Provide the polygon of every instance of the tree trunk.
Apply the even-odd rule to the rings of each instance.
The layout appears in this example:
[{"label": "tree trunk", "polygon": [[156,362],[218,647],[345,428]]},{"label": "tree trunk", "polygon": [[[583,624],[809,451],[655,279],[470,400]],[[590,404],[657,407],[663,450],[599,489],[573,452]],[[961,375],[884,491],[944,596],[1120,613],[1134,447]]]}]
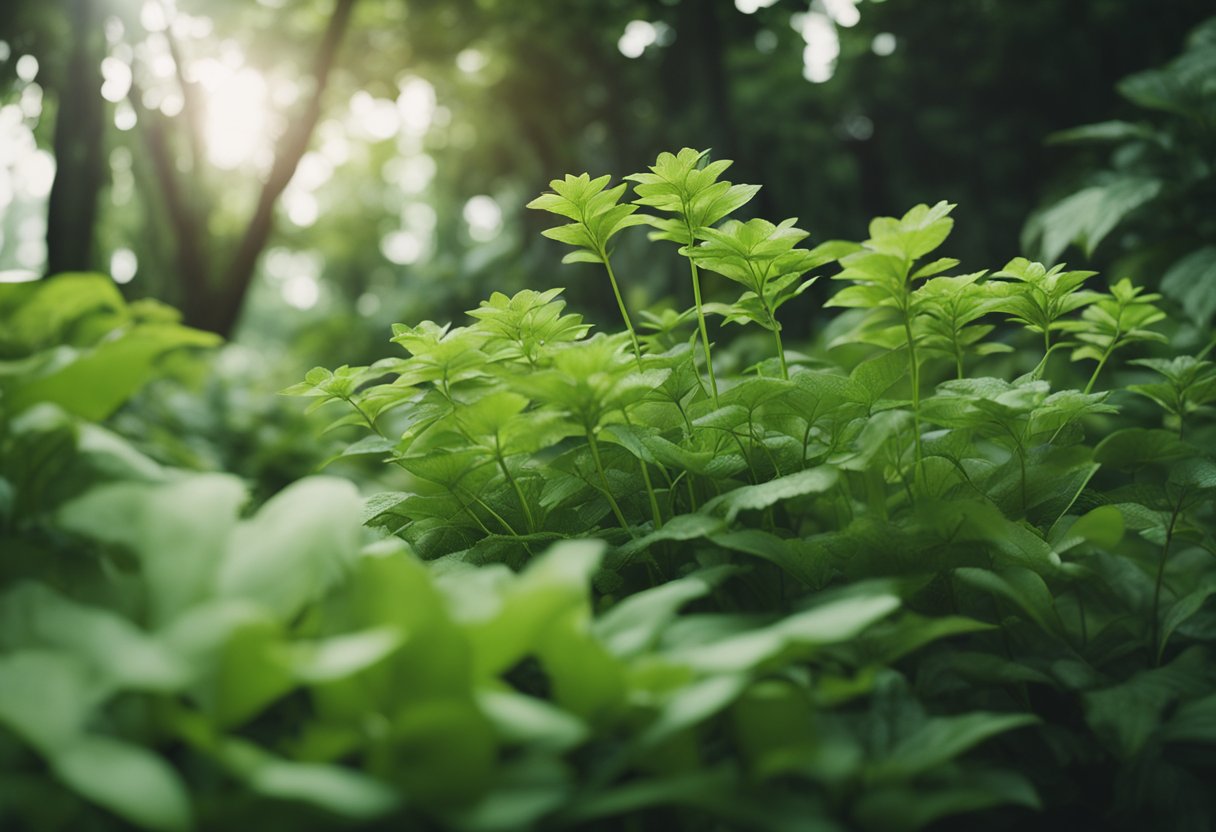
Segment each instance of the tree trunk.
[{"label": "tree trunk", "polygon": [[72,53],[58,83],[58,105],[53,140],[53,147],[57,168],[49,199],[47,225],[48,274],[70,271],[88,271],[95,267],[93,246],[98,196],[105,179],[105,103],[100,94],[101,82],[100,63],[105,53],[104,31],[97,0],[69,0],[65,3],[72,33]]},{"label": "tree trunk", "polygon": [[212,304],[208,304],[208,318],[196,324],[227,337],[237,324],[243,303],[262,253],[274,228],[274,211],[279,198],[290,182],[301,159],[306,152],[321,113],[321,103],[338,49],[349,23],[355,0],[336,0],[335,7],[315,56],[312,72],[313,92],[303,111],[294,118],[279,141],[273,166],[263,188],[253,215],[228,268],[223,274]]}]

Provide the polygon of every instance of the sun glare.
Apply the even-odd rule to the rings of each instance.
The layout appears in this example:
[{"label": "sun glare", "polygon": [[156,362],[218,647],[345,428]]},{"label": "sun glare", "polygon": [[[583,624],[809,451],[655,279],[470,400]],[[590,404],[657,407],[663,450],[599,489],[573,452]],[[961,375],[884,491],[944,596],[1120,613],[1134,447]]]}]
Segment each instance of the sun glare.
[{"label": "sun glare", "polygon": [[202,60],[194,67],[196,78],[206,94],[204,128],[208,157],[213,164],[222,169],[234,169],[254,160],[268,145],[268,89],[265,79],[256,71],[248,67],[234,69],[225,63],[213,60]]}]

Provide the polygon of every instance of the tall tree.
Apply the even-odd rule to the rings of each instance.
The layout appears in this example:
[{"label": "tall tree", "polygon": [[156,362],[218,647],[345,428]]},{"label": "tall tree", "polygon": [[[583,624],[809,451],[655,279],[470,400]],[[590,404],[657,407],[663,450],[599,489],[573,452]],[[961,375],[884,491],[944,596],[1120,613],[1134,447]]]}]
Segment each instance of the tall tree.
[{"label": "tall tree", "polygon": [[71,34],[69,61],[58,72],[58,104],[55,120],[53,147],[57,168],[49,200],[47,223],[48,274],[67,271],[86,271],[94,268],[93,251],[98,195],[105,180],[105,103],[99,94],[102,81],[100,67],[106,45],[99,0],[65,0],[64,6]]},{"label": "tall tree", "polygon": [[[184,103],[180,117],[168,118],[144,105],[141,85],[132,83],[129,99],[136,111],[165,209],[165,217],[174,232],[175,258],[185,321],[194,326],[228,336],[239,319],[243,301],[274,227],[276,206],[308,148],[321,114],[323,100],[341,43],[349,26],[356,0],[336,0],[314,54],[309,72],[311,89],[300,108],[285,119],[286,128],[278,140],[270,172],[264,180],[252,215],[226,258],[219,256],[222,247],[210,232],[215,205],[205,188],[198,187],[208,164],[200,125],[202,104],[196,88],[183,70],[184,59],[169,27],[166,31]],[[185,148],[185,164],[179,164],[178,152]]]}]

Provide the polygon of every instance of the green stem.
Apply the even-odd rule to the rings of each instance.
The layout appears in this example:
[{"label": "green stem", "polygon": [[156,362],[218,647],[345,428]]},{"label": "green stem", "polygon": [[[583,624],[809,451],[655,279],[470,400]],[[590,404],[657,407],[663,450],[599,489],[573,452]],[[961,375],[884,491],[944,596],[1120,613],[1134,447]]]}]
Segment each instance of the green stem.
[{"label": "green stem", "polygon": [[625,304],[615,275],[608,256],[605,250],[601,249],[599,253],[607,271],[615,298],[625,326],[629,333],[635,354],[640,366],[641,358],[640,345]]},{"label": "green stem", "polygon": [[379,428],[374,419],[372,419],[364,409],[355,401],[353,397],[349,397],[344,400],[353,407],[364,420],[372,431],[383,438],[387,438],[383,431]]},{"label": "green stem", "polygon": [[1092,390],[1100,373],[1113,350],[1115,342],[1113,339],[1109,347],[1105,350],[1098,363],[1084,390],[1084,394],[1089,394]]},{"label": "green stem", "polygon": [[626,520],[620,507],[612,493],[600,455],[598,443],[592,430],[588,429],[585,433],[596,469],[602,482],[604,494],[620,526],[628,532],[631,537],[636,536]]},{"label": "green stem", "polygon": [[515,493],[518,499],[528,525],[528,529],[529,533],[536,531],[536,524],[529,504],[518,482],[511,473],[500,450],[498,450],[496,456],[499,466]]},{"label": "green stem", "polygon": [[454,487],[448,487],[448,490],[466,515],[489,537],[494,534],[476,514],[472,510],[467,503],[464,502],[459,493]]},{"label": "green stem", "polygon": [[769,307],[767,301],[764,301],[764,308],[772,329],[777,351],[782,377],[785,380],[789,380],[789,374],[787,362],[780,333],[780,328],[774,314]]},{"label": "green stem", "polygon": [[[656,530],[662,527],[663,521],[656,494],[646,461],[639,457],[638,459],[652,514],[653,523]],[[621,410],[627,425],[632,428],[633,426],[626,412]],[[669,481],[671,479],[660,464],[660,470]]]},{"label": "green stem", "polygon": [[465,489],[468,496],[472,498],[473,502],[482,508],[489,514],[513,537],[519,537],[518,532],[514,529],[510,523],[491,507],[480,497],[467,489]]},{"label": "green stem", "polygon": [[904,309],[904,323],[909,355],[912,395],[912,408],[914,419],[914,441],[917,467],[919,468],[923,459],[923,452],[921,442],[921,434],[919,409],[920,393],[920,379],[919,364],[917,359],[911,321],[911,314],[909,309]]},{"label": "green stem", "polygon": [[[718,394],[718,389],[714,372],[705,316],[703,310],[698,269],[690,255],[689,260],[695,307],[705,356],[713,403],[715,408],[719,407]],[[685,226],[688,232],[690,249],[695,243],[695,234],[693,229],[686,219]]]},{"label": "green stem", "polygon": [[686,438],[691,439],[694,429],[690,418],[687,412],[679,400],[677,398],[674,403],[682,418],[684,423],[685,433]]}]

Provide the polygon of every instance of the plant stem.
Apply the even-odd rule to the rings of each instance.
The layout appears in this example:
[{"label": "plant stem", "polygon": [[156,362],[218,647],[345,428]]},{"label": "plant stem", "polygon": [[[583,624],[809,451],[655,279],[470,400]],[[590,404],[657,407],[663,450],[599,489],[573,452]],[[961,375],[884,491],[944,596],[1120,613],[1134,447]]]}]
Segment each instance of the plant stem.
[{"label": "plant stem", "polygon": [[625,326],[629,333],[635,354],[640,366],[641,358],[640,345],[625,304],[615,275],[608,256],[605,250],[601,249],[599,253],[607,271],[615,298]]},{"label": "plant stem", "polygon": [[518,532],[496,511],[486,503],[483,499],[466,488],[465,490],[469,497],[495,519],[511,536],[515,537],[519,536]]},{"label": "plant stem", "polygon": [[364,420],[368,426],[370,430],[377,434],[383,438],[387,438],[383,431],[379,428],[374,419],[372,419],[364,409],[354,400],[353,396],[343,399],[353,407]]},{"label": "plant stem", "polygon": [[[646,461],[639,456],[638,460],[652,513],[652,517],[655,529],[661,528],[663,524],[662,517],[657,498]],[[629,419],[627,412],[621,411],[627,425],[632,428],[632,423]],[[670,480],[665,470],[660,464],[660,471]]]},{"label": "plant stem", "polygon": [[626,520],[618,503],[612,494],[600,454],[598,443],[592,429],[587,429],[585,433],[596,469],[602,482],[604,494],[620,526],[628,532],[631,537],[636,536]]},{"label": "plant stem", "polygon": [[772,330],[776,346],[782,377],[785,380],[789,380],[789,374],[787,362],[780,333],[780,327],[766,299],[761,295],[761,300]]},{"label": "plant stem", "polygon": [[718,407],[718,389],[714,372],[705,316],[703,311],[702,304],[698,270],[695,264],[690,260],[691,277],[693,288],[695,305],[697,313],[699,329],[701,336],[707,367],[707,372],[710,384],[711,392],[715,408]]},{"label": "plant stem", "polygon": [[[713,403],[715,408],[719,406],[717,385],[712,363],[712,359],[702,302],[699,278],[699,272],[693,259],[689,256],[690,271],[699,328],[705,356]],[[695,233],[691,225],[685,219],[685,226],[688,232],[690,249],[695,243]],[[687,205],[683,214],[687,217]]]},{"label": "plant stem", "polygon": [[909,356],[912,392],[912,408],[914,420],[914,439],[917,468],[922,464],[923,454],[921,442],[921,435],[919,408],[919,394],[920,382],[919,365],[916,354],[914,337],[912,330],[910,309],[904,308],[904,323]]},{"label": "plant stem", "polygon": [[536,531],[536,524],[528,502],[518,482],[510,472],[500,449],[496,453],[497,462],[505,477],[513,489],[518,499],[526,520],[529,533]]},{"label": "plant stem", "polygon": [[1104,352],[1097,365],[1084,390],[1085,395],[1090,393],[1097,379],[1107,360],[1111,354],[1115,343],[1113,338],[1111,343]]}]

